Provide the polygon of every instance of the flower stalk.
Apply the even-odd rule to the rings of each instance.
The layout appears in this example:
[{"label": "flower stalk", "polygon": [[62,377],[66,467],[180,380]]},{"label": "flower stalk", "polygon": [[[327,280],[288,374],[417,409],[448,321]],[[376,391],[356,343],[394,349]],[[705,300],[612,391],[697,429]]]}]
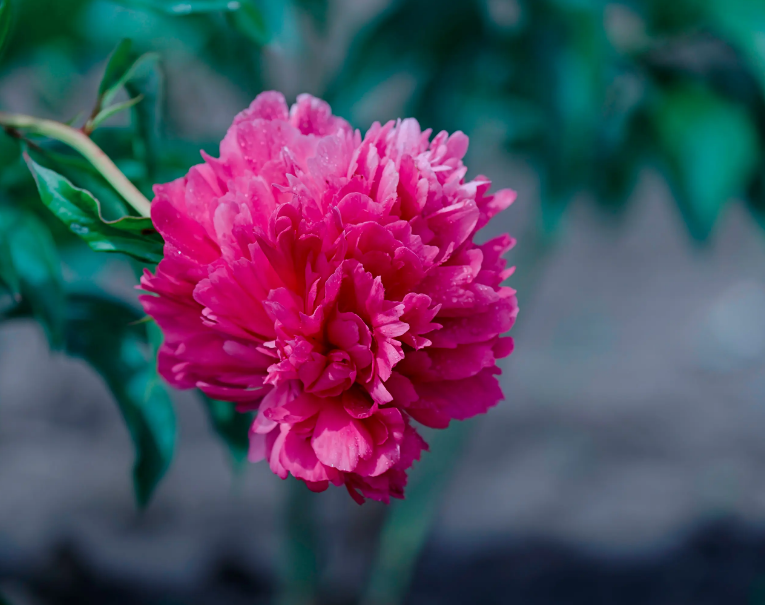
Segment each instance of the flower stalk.
[{"label": "flower stalk", "polygon": [[53,139],[61,142],[78,151],[114,188],[135,210],[141,216],[150,217],[151,203],[119,169],[109,157],[82,131],[55,121],[18,114],[0,112],[0,125],[12,131],[21,130]]}]

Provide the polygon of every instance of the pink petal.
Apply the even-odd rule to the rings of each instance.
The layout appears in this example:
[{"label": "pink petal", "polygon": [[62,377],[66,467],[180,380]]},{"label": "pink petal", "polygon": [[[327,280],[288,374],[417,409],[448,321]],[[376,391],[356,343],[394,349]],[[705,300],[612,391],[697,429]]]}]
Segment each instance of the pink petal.
[{"label": "pink petal", "polygon": [[349,472],[356,468],[360,458],[367,458],[373,453],[373,442],[371,437],[360,421],[352,418],[341,407],[334,405],[328,405],[319,414],[311,443],[318,459],[324,464],[341,471]]}]

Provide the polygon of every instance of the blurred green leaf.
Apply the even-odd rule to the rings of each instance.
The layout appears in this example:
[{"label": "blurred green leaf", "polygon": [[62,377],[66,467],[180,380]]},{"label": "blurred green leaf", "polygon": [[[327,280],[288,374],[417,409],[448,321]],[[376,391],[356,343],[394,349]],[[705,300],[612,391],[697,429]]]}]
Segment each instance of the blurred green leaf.
[{"label": "blurred green leaf", "polygon": [[143,317],[141,313],[118,300],[91,295],[70,295],[67,306],[66,350],[68,354],[84,359],[102,376],[114,395],[132,438],[136,453],[133,475],[136,497],[140,506],[145,506],[172,461],[176,438],[176,419],[167,389],[156,373],[156,361],[151,348],[147,343],[147,324],[134,324]]},{"label": "blurred green leaf", "polygon": [[326,26],[329,8],[328,0],[295,0],[296,5],[309,14],[316,24],[317,23],[322,29]]},{"label": "blurred green leaf", "polygon": [[239,464],[246,458],[249,446],[249,429],[252,422],[252,414],[237,412],[233,403],[216,400],[210,398],[204,394],[200,393],[201,398],[211,424],[216,433],[226,444],[235,464]]},{"label": "blurred green leaf", "polygon": [[[60,261],[53,241],[49,231],[34,215],[0,208],[0,237],[6,242],[15,273],[18,278],[18,286],[21,296],[19,303],[8,315],[13,316],[23,315],[33,317],[39,321],[45,331],[52,349],[62,348],[64,341],[64,288]],[[5,269],[6,277],[11,269]]]},{"label": "blurred green leaf", "polygon": [[159,165],[159,155],[157,149],[160,143],[158,128],[160,120],[160,107],[162,102],[163,86],[163,72],[156,67],[151,76],[143,79],[139,82],[129,82],[126,86],[126,90],[131,99],[141,98],[145,100],[132,107],[133,124],[132,141],[133,156],[140,162],[144,169],[144,178],[138,183],[144,194],[151,199],[152,195],[152,188],[157,179],[157,173]]},{"label": "blurred green leaf", "polygon": [[612,85],[610,92],[611,101],[602,121],[598,134],[597,152],[593,158],[597,167],[593,175],[593,188],[600,206],[614,215],[619,214],[626,208],[626,201],[634,190],[640,170],[645,162],[646,150],[650,145],[650,125],[646,124],[644,97],[641,92],[635,91],[635,94],[619,94],[619,86]]},{"label": "blurred green leaf", "polygon": [[759,163],[761,150],[755,123],[746,109],[699,86],[683,85],[673,87],[665,93],[655,108],[652,117],[660,152],[670,172],[670,176],[690,230],[695,238],[704,239],[709,235],[722,208],[729,199],[746,191]]},{"label": "blurred green leaf", "polygon": [[15,302],[19,301],[21,297],[21,282],[13,258],[13,253],[11,249],[9,239],[4,236],[0,238],[0,281]]},{"label": "blurred green leaf", "polygon": [[109,58],[101,81],[99,86],[98,95],[102,98],[111,90],[118,89],[120,81],[129,70],[135,60],[132,51],[132,41],[126,38],[122,40],[111,54]]},{"label": "blurred green leaf", "polygon": [[710,0],[644,0],[643,6],[649,31],[655,34],[679,34],[688,33],[703,24],[705,9]]},{"label": "blurred green leaf", "polygon": [[10,36],[12,20],[12,16],[11,11],[12,11],[11,0],[0,0],[0,57],[1,57]]},{"label": "blurred green leaf", "polygon": [[157,53],[147,53],[139,56],[132,52],[132,41],[128,39],[123,39],[109,58],[104,74],[99,87],[99,103],[101,107],[108,107],[121,89],[132,79],[138,76],[142,70],[146,70],[160,59]]},{"label": "blurred green leaf", "polygon": [[117,114],[132,107],[143,100],[143,96],[139,94],[139,95],[124,102],[112,105],[100,111],[90,122],[90,127],[93,131],[100,126],[104,121]]},{"label": "blurred green leaf", "polygon": [[226,15],[231,25],[255,44],[262,47],[270,41],[270,32],[264,16],[260,9],[253,4],[250,0],[241,0],[239,10],[230,11]]},{"label": "blurred green leaf", "polygon": [[198,13],[202,13],[226,11],[238,11],[242,5],[242,0],[118,0],[124,5],[146,8],[173,15],[186,15]]},{"label": "blurred green leaf", "polygon": [[109,223],[102,218],[99,203],[89,192],[74,186],[63,176],[38,164],[26,154],[26,161],[35,179],[43,203],[74,233],[86,241],[93,250],[101,252],[120,252],[149,263],[158,263],[163,257],[163,241],[160,235],[156,232],[150,219],[128,216]]},{"label": "blurred green leaf", "polygon": [[765,34],[765,3],[760,0],[708,0],[704,3],[708,11],[712,28],[716,29],[732,42],[740,51],[749,63],[755,77],[760,84],[762,90],[765,94],[765,44],[762,39]]}]

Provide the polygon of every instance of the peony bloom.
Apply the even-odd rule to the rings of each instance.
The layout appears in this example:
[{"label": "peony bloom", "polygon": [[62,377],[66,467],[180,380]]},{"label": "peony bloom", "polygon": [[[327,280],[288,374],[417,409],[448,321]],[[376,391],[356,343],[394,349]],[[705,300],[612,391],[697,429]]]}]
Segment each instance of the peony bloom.
[{"label": "peony bloom", "polygon": [[154,275],[147,271],[141,281],[143,307],[158,323],[166,337],[158,358],[160,374],[177,388],[197,388],[214,398],[238,403],[239,410],[258,409],[251,431],[250,460],[268,459],[271,469],[283,479],[291,474],[316,491],[343,484],[356,501],[403,498],[407,470],[427,447],[411,421],[435,428],[485,412],[503,398],[498,382],[496,360],[511,353],[513,340],[499,336],[511,328],[518,309],[514,290],[500,285],[512,272],[501,257],[515,242],[506,234],[479,246],[472,241],[475,233],[516,198],[510,189],[489,195],[490,182],[482,176],[466,183],[463,161],[469,139],[462,133],[430,135],[413,119],[373,125],[363,138],[321,100],[302,94],[289,111],[282,94],[267,91],[236,117],[220,147],[220,159],[207,156],[182,179],[156,186],[151,218],[165,240],[165,256]]}]

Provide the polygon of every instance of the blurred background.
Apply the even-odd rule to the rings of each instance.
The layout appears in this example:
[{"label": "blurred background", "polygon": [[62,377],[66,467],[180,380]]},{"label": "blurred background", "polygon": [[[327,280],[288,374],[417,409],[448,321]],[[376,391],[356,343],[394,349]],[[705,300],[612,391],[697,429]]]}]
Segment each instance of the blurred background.
[{"label": "blurred background", "polygon": [[[11,318],[0,325],[0,591],[12,605],[319,603],[323,604],[704,605],[765,604],[765,128],[765,4],[760,0],[326,0],[17,0],[11,3],[10,36],[0,63],[0,109],[66,121],[91,112],[108,54],[127,36],[140,52],[158,52],[159,62],[146,77],[141,111],[117,115],[93,136],[143,189],[184,173],[204,148],[212,154],[234,116],[262,90],[316,94],[362,131],[374,121],[414,115],[424,126],[469,134],[468,177],[482,174],[519,192],[518,201],[484,230],[483,239],[508,230],[520,243],[510,254],[521,311],[515,328],[516,351],[503,365],[506,400],[488,414],[431,437],[433,450],[413,471],[409,499],[387,508],[372,501],[360,508],[338,489],[310,497],[260,465],[235,465],[194,393],[173,393],[178,432],[174,461],[146,510],[138,510],[130,478],[134,447],[104,379],[85,363],[49,349],[50,335],[34,321]],[[134,268],[124,259],[94,253],[59,226],[42,205],[11,137],[0,137],[0,206],[31,213],[54,245],[66,289],[97,288],[134,306]],[[153,162],[133,137],[142,126],[152,142]],[[284,584],[309,588],[291,593]]]}]

